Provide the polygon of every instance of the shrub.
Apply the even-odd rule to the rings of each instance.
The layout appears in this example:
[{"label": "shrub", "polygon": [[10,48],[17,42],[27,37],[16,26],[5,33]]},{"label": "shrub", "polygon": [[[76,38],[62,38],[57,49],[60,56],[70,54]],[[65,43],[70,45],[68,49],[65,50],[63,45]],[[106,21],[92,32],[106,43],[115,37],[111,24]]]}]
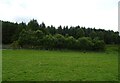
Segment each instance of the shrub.
[{"label": "shrub", "polygon": [[16,49],[21,48],[18,41],[14,41],[10,46],[11,47],[14,49]]},{"label": "shrub", "polygon": [[43,39],[43,47],[47,49],[54,49],[55,45],[55,41],[54,43],[55,39],[52,35],[46,35]]},{"label": "shrub", "polygon": [[105,49],[105,42],[103,40],[99,40],[97,39],[92,41],[94,42],[93,50],[100,51],[106,50]]},{"label": "shrub", "polygon": [[64,36],[60,34],[56,34],[55,36],[54,34],[55,40],[55,44],[56,48],[60,49],[65,48],[65,37]]},{"label": "shrub", "polygon": [[70,36],[66,38],[66,48],[71,49],[75,49],[76,48],[75,44],[76,46],[76,41],[74,37],[72,36]]},{"label": "shrub", "polygon": [[79,38],[78,41],[78,48],[81,50],[92,50],[93,43],[91,39],[92,38],[86,37],[81,37],[83,38]]}]

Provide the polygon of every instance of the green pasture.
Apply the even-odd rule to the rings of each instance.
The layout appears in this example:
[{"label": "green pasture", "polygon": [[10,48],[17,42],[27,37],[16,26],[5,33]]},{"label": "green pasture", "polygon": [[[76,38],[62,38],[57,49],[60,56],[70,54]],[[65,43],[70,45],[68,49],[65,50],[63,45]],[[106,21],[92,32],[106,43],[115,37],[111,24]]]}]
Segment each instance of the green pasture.
[{"label": "green pasture", "polygon": [[24,49],[18,50],[13,50],[9,49],[5,50],[2,51],[2,80],[5,81],[118,81],[118,50],[117,46],[107,46],[107,50],[104,52],[87,52],[73,51],[67,50],[55,51],[37,50],[28,50]]}]

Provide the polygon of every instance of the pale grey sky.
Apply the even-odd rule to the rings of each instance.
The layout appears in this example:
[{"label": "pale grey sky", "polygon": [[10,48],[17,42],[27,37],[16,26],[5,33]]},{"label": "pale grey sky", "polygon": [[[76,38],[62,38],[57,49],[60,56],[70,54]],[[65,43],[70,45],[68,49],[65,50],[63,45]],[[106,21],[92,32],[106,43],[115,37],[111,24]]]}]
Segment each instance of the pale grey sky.
[{"label": "pale grey sky", "polygon": [[78,25],[82,26],[94,28],[100,28],[102,29],[118,31],[118,1],[120,0],[0,0],[0,20],[2,20],[14,22],[27,22],[31,19],[37,19],[39,23],[44,22],[45,22],[46,25],[53,25],[57,27],[60,25],[65,26],[63,25],[74,26]]}]

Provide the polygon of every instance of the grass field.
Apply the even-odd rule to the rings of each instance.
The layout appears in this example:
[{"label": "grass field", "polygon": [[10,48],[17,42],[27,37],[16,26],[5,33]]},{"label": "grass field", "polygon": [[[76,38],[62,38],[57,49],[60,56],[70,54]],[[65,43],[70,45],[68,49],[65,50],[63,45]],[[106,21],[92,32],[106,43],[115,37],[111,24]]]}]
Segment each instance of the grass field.
[{"label": "grass field", "polygon": [[71,51],[54,51],[36,50],[3,50],[3,54],[2,58],[3,62],[2,67],[3,65],[3,81],[71,81],[69,80],[74,81],[118,81],[118,56],[117,47],[115,46],[108,46],[108,48],[106,52],[89,52],[83,53],[85,52]]}]

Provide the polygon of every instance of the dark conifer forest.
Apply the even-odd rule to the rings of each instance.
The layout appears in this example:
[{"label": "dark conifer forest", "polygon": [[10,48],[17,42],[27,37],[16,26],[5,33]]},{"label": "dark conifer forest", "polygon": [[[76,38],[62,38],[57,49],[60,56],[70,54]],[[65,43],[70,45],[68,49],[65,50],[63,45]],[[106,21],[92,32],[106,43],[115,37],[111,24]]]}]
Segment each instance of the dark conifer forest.
[{"label": "dark conifer forest", "polygon": [[53,50],[58,49],[62,49],[79,50],[92,50],[96,51],[105,50],[105,45],[108,44],[120,44],[120,39],[119,32],[115,32],[112,30],[97,29],[93,28],[89,28],[78,26],[72,26],[70,27],[66,26],[62,26],[56,27],[52,25],[50,26],[45,25],[45,23],[43,22],[40,24],[38,24],[37,20],[33,19],[27,24],[22,22],[23,23],[15,23],[6,21],[2,21],[2,43],[5,44],[9,44],[14,48],[27,48],[42,49]]}]

